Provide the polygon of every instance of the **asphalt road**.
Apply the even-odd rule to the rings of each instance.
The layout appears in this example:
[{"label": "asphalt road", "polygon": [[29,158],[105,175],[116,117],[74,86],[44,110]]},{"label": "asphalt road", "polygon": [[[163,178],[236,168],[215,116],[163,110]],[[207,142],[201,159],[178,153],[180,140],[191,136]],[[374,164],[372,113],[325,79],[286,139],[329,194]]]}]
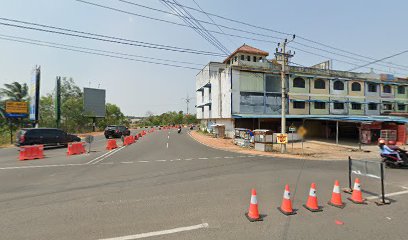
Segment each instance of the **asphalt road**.
[{"label": "asphalt road", "polygon": [[[386,169],[386,192],[398,194],[390,197],[391,205],[378,207],[371,202],[367,205],[356,205],[343,198],[347,205],[343,210],[325,204],[330,198],[334,180],[338,179],[344,188],[347,182],[347,162],[317,161],[273,158],[238,154],[209,148],[196,142],[184,130],[180,135],[174,130],[162,130],[146,135],[133,145],[109,152],[104,149],[107,140],[98,136],[90,154],[67,157],[65,149],[46,149],[46,159],[27,161],[17,161],[17,149],[0,149],[0,239],[102,239],[111,238],[116,240],[135,239],[193,239],[407,239],[408,187],[407,170]],[[260,213],[266,215],[263,222],[250,223],[243,215],[249,206],[251,188],[257,188]],[[281,214],[276,208],[280,205],[285,184],[290,184],[295,208],[299,209],[297,215],[288,217]],[[311,182],[315,182],[320,205],[325,206],[322,213],[310,213],[302,207],[306,200]],[[376,179],[361,178],[365,196],[379,192],[380,185]],[[343,225],[335,224],[336,220],[341,221]]]}]

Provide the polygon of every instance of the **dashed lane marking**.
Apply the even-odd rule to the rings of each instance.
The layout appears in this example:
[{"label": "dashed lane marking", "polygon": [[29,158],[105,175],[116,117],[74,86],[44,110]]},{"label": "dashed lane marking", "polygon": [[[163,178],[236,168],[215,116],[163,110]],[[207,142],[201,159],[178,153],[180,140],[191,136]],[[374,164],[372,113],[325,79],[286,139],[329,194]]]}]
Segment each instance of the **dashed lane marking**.
[{"label": "dashed lane marking", "polygon": [[190,231],[209,227],[209,223],[204,223],[200,224],[191,226],[175,228],[167,230],[163,230],[159,231],[144,233],[134,235],[130,235],[126,236],[109,238],[101,239],[99,240],[130,240],[146,238],[151,237],[164,235],[177,233],[180,232]]},{"label": "dashed lane marking", "polygon": [[200,157],[202,158],[197,158],[201,160],[209,159],[206,157]]},{"label": "dashed lane marking", "polygon": [[156,160],[154,161],[161,162],[166,162],[168,160]]},{"label": "dashed lane marking", "polygon": [[223,157],[226,159],[230,159],[234,157],[225,156],[227,157]]},{"label": "dashed lane marking", "polygon": [[139,161],[137,162],[144,163],[149,163],[151,161]]},{"label": "dashed lane marking", "polygon": [[120,163],[127,164],[131,164],[135,162],[132,161],[125,161]]}]

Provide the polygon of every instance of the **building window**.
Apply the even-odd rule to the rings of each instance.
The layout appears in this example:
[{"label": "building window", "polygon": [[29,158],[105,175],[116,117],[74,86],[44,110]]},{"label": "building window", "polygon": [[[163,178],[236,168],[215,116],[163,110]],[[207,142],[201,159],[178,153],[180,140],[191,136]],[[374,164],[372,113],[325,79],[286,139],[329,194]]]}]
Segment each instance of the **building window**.
[{"label": "building window", "polygon": [[323,102],[315,102],[314,104],[314,108],[317,109],[325,109],[326,108],[326,104]]},{"label": "building window", "polygon": [[253,62],[258,62],[256,60],[256,56],[253,56]]},{"label": "building window", "polygon": [[377,103],[369,103],[368,106],[368,110],[377,110]]},{"label": "building window", "polygon": [[314,81],[314,88],[317,89],[325,89],[325,81],[321,79],[318,79]]},{"label": "building window", "polygon": [[391,86],[389,85],[383,85],[383,93],[391,93]]},{"label": "building window", "polygon": [[298,101],[294,101],[293,104],[293,108],[296,109],[305,109],[305,102]]},{"label": "building window", "polygon": [[241,60],[245,60],[245,56],[243,55],[241,55]]},{"label": "building window", "polygon": [[351,90],[354,91],[361,91],[361,84],[357,82],[353,82],[351,86]]},{"label": "building window", "polygon": [[211,88],[209,88],[209,94],[208,92],[209,96],[208,95],[210,102],[212,98],[211,95]]},{"label": "building window", "polygon": [[386,103],[387,104],[383,104],[383,110],[392,110],[392,104]]},{"label": "building window", "polygon": [[377,92],[377,88],[376,84],[370,83],[368,85],[368,92]]},{"label": "building window", "polygon": [[305,88],[305,80],[302,78],[298,78],[300,77],[296,78],[293,80],[293,87],[298,88]]},{"label": "building window", "polygon": [[334,82],[333,87],[334,90],[344,90],[344,83],[341,81],[338,80]]},{"label": "building window", "polygon": [[361,103],[351,103],[351,106],[352,110],[361,110],[361,105],[362,107]]},{"label": "building window", "polygon": [[401,111],[405,111],[405,105],[403,104],[398,104],[398,110]]},{"label": "building window", "polygon": [[250,61],[251,59],[251,57],[249,56],[247,56],[247,61]]},{"label": "building window", "polygon": [[333,108],[338,110],[343,109],[344,109],[344,103],[335,102],[333,105]]},{"label": "building window", "polygon": [[398,86],[398,94],[405,94],[405,86]]}]

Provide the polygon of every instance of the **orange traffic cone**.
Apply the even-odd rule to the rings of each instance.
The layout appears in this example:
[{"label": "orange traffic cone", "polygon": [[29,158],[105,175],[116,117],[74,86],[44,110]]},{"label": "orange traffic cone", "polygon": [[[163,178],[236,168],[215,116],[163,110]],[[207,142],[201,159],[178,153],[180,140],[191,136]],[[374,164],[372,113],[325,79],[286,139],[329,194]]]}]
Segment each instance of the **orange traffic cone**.
[{"label": "orange traffic cone", "polygon": [[309,195],[307,202],[307,203],[303,205],[305,208],[312,212],[318,212],[322,211],[322,207],[317,205],[319,204],[318,203],[316,193],[316,187],[315,183],[312,183],[310,188]]},{"label": "orange traffic cone", "polygon": [[359,178],[356,178],[355,181],[351,198],[347,198],[354,203],[359,204],[366,204],[365,199],[362,198],[362,195],[360,182]]},{"label": "orange traffic cone", "polygon": [[286,184],[285,189],[282,202],[281,207],[278,207],[278,210],[282,212],[283,214],[288,215],[292,215],[296,214],[295,210],[292,208],[292,204],[290,198],[290,194],[289,185],[287,185]]},{"label": "orange traffic cone", "polygon": [[342,202],[342,199],[340,191],[339,181],[337,180],[336,179],[334,186],[331,200],[328,203],[329,205],[340,208],[344,208],[345,207],[345,203]]},{"label": "orange traffic cone", "polygon": [[248,219],[251,222],[258,221],[262,221],[263,219],[260,215],[258,209],[258,204],[257,200],[256,191],[255,189],[252,189],[250,205],[249,209],[247,213],[245,213],[245,215]]}]

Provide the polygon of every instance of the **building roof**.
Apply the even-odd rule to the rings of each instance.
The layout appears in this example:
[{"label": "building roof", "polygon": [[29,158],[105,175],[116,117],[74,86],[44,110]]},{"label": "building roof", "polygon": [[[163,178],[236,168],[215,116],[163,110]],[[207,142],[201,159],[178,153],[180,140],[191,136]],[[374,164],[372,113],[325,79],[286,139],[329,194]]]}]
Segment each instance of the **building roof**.
[{"label": "building roof", "polygon": [[254,54],[255,55],[267,56],[270,54],[267,52],[254,47],[245,44],[238,48],[223,61],[223,63],[225,63],[232,58],[235,54],[240,53]]}]

